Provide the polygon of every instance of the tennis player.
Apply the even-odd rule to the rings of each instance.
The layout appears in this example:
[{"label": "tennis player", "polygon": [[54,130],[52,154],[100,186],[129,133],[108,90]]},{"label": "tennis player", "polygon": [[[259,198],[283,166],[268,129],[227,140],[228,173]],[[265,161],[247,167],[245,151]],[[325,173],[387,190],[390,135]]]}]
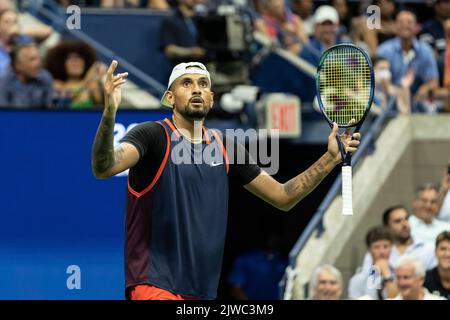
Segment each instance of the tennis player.
[{"label": "tennis player", "polygon": [[[213,95],[210,76],[205,66],[199,62],[181,63],[173,68],[162,103],[173,109],[173,117],[156,122],[145,122],[136,126],[126,134],[119,145],[114,148],[113,141],[115,118],[121,99],[121,87],[126,82],[127,73],[113,74],[118,64],[114,60],[109,67],[105,84],[105,107],[94,142],[92,156],[92,169],[96,178],[107,178],[130,168],[129,174],[126,211],[126,233],[125,256],[126,294],[128,299],[158,300],[215,299],[221,268],[226,229],[228,201],[228,179],[237,179],[247,190],[281,210],[288,211],[315,188],[322,180],[341,160],[335,136],[339,127],[335,124],[328,138],[328,151],[307,170],[282,185],[251,161],[244,164],[236,164],[228,157],[224,142],[217,131],[204,129],[202,123],[213,105]],[[190,164],[180,161],[180,150],[203,150],[211,148],[219,151],[213,161]],[[342,139],[347,152],[355,153],[359,144],[360,133],[354,134],[352,139],[347,131]],[[246,152],[242,145],[234,143],[234,154],[240,150]]]}]

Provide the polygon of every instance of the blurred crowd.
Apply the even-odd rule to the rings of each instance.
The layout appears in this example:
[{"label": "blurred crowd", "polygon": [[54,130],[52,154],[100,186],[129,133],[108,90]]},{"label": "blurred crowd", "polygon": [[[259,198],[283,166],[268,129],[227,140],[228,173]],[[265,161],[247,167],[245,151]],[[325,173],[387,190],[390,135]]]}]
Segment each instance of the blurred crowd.
[{"label": "blurred crowd", "polygon": [[[347,297],[351,299],[390,300],[433,300],[450,299],[450,169],[447,169],[440,184],[428,183],[423,184],[417,189],[413,203],[409,206],[397,205],[388,208],[383,212],[381,223],[368,230],[366,236],[366,242],[367,252],[361,265],[350,279],[347,289]],[[339,299],[344,289],[340,277],[336,277],[336,283],[341,283],[339,289],[327,288],[334,293],[333,299]]]},{"label": "blurred crowd", "polygon": [[[76,5],[90,7],[113,8],[143,8],[172,11],[162,22],[159,47],[172,65],[184,61],[204,61],[208,56],[208,49],[203,47],[199,41],[196,17],[224,3],[236,7],[250,15],[253,30],[293,56],[301,59],[316,67],[324,50],[341,43],[353,43],[365,49],[372,57],[376,83],[374,109],[381,110],[387,107],[390,97],[395,97],[398,112],[405,115],[414,112],[434,113],[450,111],[450,0],[434,0],[431,7],[425,5],[408,8],[408,0],[397,3],[392,0],[354,1],[339,0],[323,1],[301,0],[107,0],[58,0],[61,6]],[[320,266],[314,273],[310,285],[312,299],[339,299],[345,295],[353,299],[450,299],[450,173],[446,173],[439,185],[425,184],[418,189],[411,206],[399,205],[385,209],[380,225],[369,230],[366,237],[367,253],[362,264],[346,286],[338,269],[331,265]],[[101,82],[106,68],[98,59],[96,51],[85,42],[63,40],[44,52],[41,45],[55,31],[49,26],[26,28],[19,23],[19,13],[13,0],[0,0],[0,107],[48,109],[56,108],[83,109],[101,108],[103,95]],[[236,298],[275,298],[278,279],[283,273],[287,261],[269,249],[251,253],[238,259],[228,280],[232,286]],[[365,12],[370,4],[379,7],[379,22]],[[262,289],[260,278],[271,276],[271,284]],[[417,8],[433,8],[418,14]],[[254,269],[255,265],[267,267]]]},{"label": "blurred crowd", "polygon": [[[366,246],[367,250],[362,262],[346,284],[340,270],[333,265],[325,264],[316,268],[309,282],[309,299],[320,300],[360,299],[363,300],[439,300],[450,299],[450,166],[443,176],[440,184],[425,183],[417,189],[413,202],[407,206],[401,204],[389,207],[381,215],[380,223],[367,231],[364,244],[355,244],[356,247]],[[232,297],[236,299],[276,299],[278,295],[278,284],[284,272],[287,262],[273,244],[237,257],[227,280],[231,288]]]},{"label": "blurred crowd", "polygon": [[65,108],[91,108],[101,105],[103,97],[101,79],[105,71],[104,66],[97,61],[95,50],[87,44],[80,41],[62,41],[42,55],[40,48],[42,43],[53,33],[53,28],[43,25],[31,28],[23,28],[19,22],[19,15],[12,1],[1,1],[0,5],[0,107],[44,109],[64,107]]},{"label": "blurred crowd", "polygon": [[[251,16],[252,29],[276,45],[313,66],[317,66],[322,52],[333,45],[341,43],[353,43],[365,49],[372,58],[375,70],[376,90],[373,110],[378,111],[387,106],[390,97],[396,97],[398,113],[407,114],[414,111],[432,113],[450,111],[450,52],[447,48],[447,43],[450,39],[450,0],[436,0],[421,4],[405,1],[398,3],[392,0],[355,1],[339,0],[323,1],[301,0],[59,0],[59,5],[66,6],[74,4],[83,7],[116,8],[144,8],[172,12],[162,23],[160,38],[160,48],[172,64],[188,60],[204,60],[208,58],[208,49],[201,46],[197,21],[198,17],[213,12],[217,12],[217,8],[225,5],[235,7],[237,11]],[[102,75],[101,64],[96,63],[95,51],[85,43],[62,43],[52,50],[38,55],[40,45],[54,30],[46,26],[25,30],[18,22],[18,14],[12,0],[0,0],[0,105],[18,108],[37,107],[93,107],[101,103],[102,96],[99,81]],[[366,11],[370,5],[376,5],[379,10],[379,18]]]}]

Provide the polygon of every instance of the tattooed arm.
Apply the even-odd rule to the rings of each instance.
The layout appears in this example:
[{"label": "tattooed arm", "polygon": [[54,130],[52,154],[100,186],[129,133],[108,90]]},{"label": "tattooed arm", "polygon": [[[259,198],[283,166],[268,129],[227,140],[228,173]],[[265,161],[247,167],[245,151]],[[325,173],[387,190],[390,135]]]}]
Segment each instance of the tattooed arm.
[{"label": "tattooed arm", "polygon": [[121,86],[125,83],[125,79],[128,73],[124,73],[113,75],[118,63],[114,60],[109,67],[104,85],[105,89],[105,106],[103,114],[94,142],[92,153],[92,169],[95,177],[100,178],[108,178],[133,166],[139,159],[139,153],[135,146],[128,143],[122,143],[114,149],[114,132],[115,116],[121,100]]},{"label": "tattooed arm", "polygon": [[[332,170],[337,164],[341,162],[341,158],[335,137],[338,129],[336,124],[328,138],[328,151],[310,167],[305,171],[283,184],[278,182],[264,171],[252,181],[244,186],[247,190],[281,210],[288,211],[313,190]],[[343,138],[344,145],[347,152],[354,153],[359,145],[360,133],[353,134],[353,141],[347,132],[345,132]]]}]

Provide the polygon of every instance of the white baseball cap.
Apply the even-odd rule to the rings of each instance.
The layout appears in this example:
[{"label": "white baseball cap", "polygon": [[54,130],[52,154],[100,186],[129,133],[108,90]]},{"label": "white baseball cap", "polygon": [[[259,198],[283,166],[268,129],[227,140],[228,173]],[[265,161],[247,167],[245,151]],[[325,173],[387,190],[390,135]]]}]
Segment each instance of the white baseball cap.
[{"label": "white baseball cap", "polygon": [[181,76],[187,74],[196,74],[205,75],[210,83],[211,83],[210,75],[205,65],[199,62],[189,62],[185,63],[181,63],[175,66],[172,71],[169,79],[166,91],[161,99],[161,103],[165,106],[169,107],[173,107],[168,101],[166,96],[167,92],[174,81]]},{"label": "white baseball cap", "polygon": [[330,21],[335,24],[339,24],[339,16],[337,10],[332,6],[327,5],[323,5],[319,7],[315,10],[314,17],[314,23],[316,24],[320,24],[326,21]]}]

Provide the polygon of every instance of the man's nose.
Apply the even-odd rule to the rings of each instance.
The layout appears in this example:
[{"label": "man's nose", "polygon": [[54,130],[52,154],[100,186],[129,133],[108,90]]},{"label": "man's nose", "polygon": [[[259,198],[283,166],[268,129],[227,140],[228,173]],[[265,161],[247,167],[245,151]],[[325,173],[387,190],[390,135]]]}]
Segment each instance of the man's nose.
[{"label": "man's nose", "polygon": [[194,83],[192,87],[193,93],[201,94],[201,89],[198,83]]}]

